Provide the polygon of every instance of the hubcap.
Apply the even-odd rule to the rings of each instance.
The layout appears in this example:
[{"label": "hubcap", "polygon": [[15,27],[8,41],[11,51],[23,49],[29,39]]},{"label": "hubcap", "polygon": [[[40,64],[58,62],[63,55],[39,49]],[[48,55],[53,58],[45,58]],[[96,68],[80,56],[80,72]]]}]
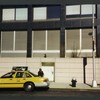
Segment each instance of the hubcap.
[{"label": "hubcap", "polygon": [[30,85],[28,85],[27,88],[30,89],[33,87]]}]

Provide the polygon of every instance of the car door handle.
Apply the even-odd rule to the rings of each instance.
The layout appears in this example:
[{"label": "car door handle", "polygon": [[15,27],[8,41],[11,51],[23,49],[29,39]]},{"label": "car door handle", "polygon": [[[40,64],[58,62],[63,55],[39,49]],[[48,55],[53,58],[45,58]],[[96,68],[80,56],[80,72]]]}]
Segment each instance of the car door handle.
[{"label": "car door handle", "polygon": [[12,80],[11,78],[10,80]]},{"label": "car door handle", "polygon": [[25,78],[22,80],[27,80]]}]

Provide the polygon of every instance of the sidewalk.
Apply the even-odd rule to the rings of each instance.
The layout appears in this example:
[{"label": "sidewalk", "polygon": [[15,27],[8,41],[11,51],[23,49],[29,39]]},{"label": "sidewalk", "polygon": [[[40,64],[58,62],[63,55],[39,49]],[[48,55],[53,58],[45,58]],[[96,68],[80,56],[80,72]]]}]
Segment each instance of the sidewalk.
[{"label": "sidewalk", "polygon": [[72,87],[71,84],[72,83],[60,83],[54,82],[50,82],[50,87],[49,85],[50,88],[63,89],[74,89],[87,90],[100,90],[100,86],[95,87],[95,88],[90,85],[82,83],[78,83],[77,82],[76,87]]}]

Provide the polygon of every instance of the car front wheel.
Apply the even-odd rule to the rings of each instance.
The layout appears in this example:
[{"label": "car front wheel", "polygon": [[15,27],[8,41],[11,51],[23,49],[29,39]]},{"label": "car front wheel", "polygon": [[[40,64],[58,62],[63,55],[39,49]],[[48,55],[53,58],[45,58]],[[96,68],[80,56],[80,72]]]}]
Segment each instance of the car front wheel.
[{"label": "car front wheel", "polygon": [[33,91],[35,89],[35,85],[33,83],[29,82],[30,83],[25,83],[24,86],[24,90],[28,92]]}]

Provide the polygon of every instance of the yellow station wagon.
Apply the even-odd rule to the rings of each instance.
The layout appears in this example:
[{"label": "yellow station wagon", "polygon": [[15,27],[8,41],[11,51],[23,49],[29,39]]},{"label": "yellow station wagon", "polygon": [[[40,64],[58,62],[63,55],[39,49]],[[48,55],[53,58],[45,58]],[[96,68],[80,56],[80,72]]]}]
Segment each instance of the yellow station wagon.
[{"label": "yellow station wagon", "polygon": [[13,70],[12,71],[7,73],[0,77],[0,88],[24,88],[25,91],[32,91],[36,88],[34,87],[49,87],[49,82],[48,78],[40,77],[39,77],[36,75],[27,70],[27,67],[13,67]]}]

